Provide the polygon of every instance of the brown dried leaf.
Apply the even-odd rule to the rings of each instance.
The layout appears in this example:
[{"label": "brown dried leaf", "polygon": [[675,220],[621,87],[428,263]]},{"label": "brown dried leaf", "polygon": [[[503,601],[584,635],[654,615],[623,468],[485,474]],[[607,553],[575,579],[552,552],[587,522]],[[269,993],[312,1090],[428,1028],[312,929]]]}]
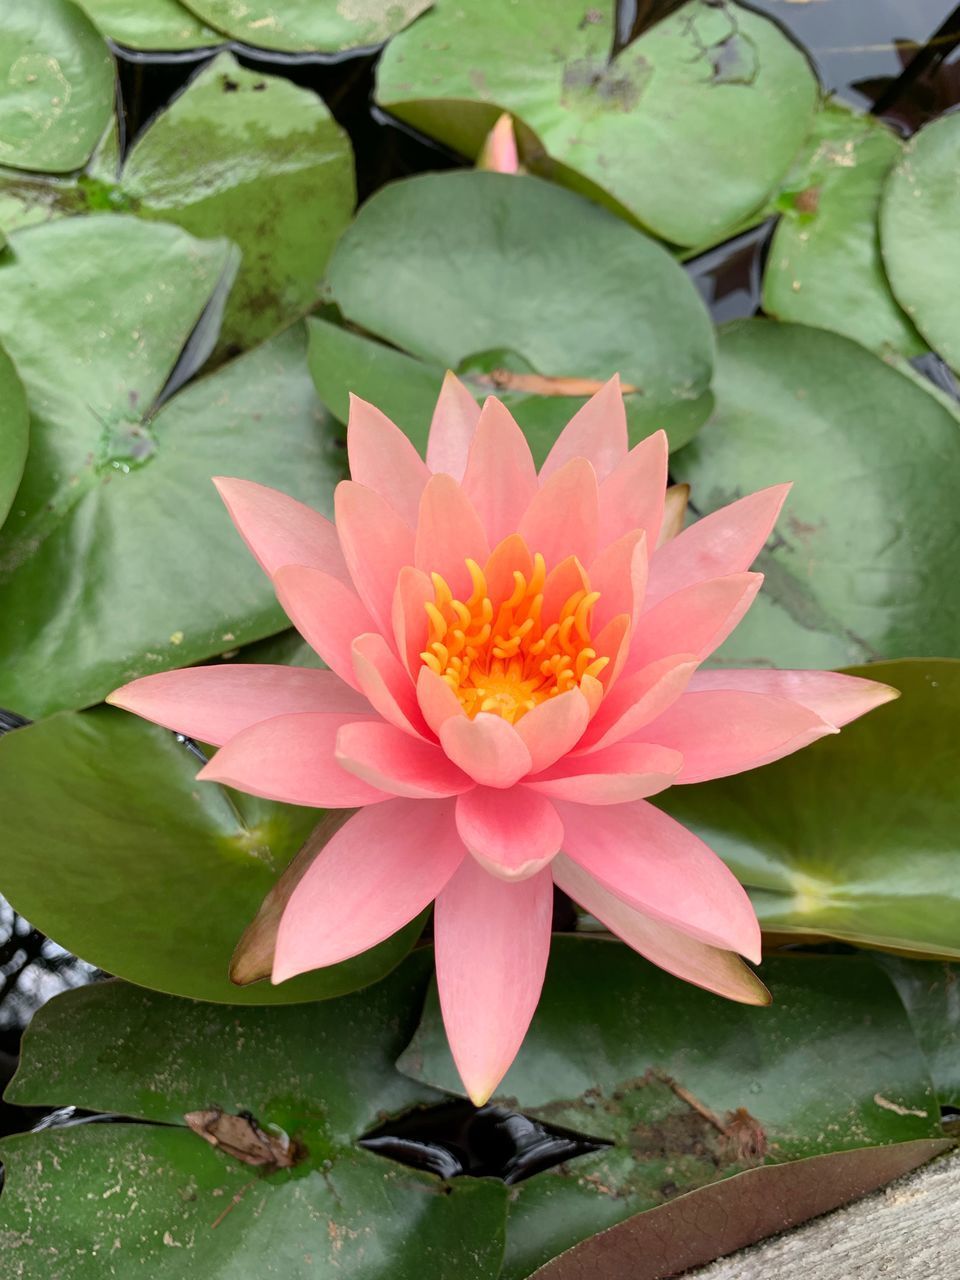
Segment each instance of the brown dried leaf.
[{"label": "brown dried leaf", "polygon": [[690,491],[690,486],[686,484],[677,484],[667,488],[665,496],[665,503],[663,517],[657,543],[658,547],[677,536],[683,529],[685,520]]},{"label": "brown dried leaf", "polygon": [[245,1164],[269,1170],[294,1167],[300,1154],[296,1144],[291,1141],[286,1134],[269,1134],[262,1130],[254,1117],[248,1113],[230,1114],[217,1107],[186,1113],[184,1119],[190,1129],[219,1150]]}]

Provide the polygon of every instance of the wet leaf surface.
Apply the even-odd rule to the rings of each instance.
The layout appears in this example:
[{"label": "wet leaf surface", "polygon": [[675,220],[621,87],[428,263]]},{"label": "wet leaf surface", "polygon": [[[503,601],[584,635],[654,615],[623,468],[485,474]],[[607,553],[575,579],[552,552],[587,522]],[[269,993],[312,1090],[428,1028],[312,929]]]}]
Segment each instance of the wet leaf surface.
[{"label": "wet leaf surface", "polygon": [[138,50],[176,51],[214,46],[223,42],[223,35],[200,22],[176,0],[77,0],[103,34],[121,45]]},{"label": "wet leaf surface", "polygon": [[288,52],[336,52],[378,44],[399,31],[430,6],[430,0],[393,0],[385,5],[382,0],[290,0],[251,0],[240,5],[234,0],[185,0],[185,6],[204,22],[227,35],[255,47]]},{"label": "wet leaf surface", "polygon": [[916,1036],[927,1059],[934,1085],[941,1106],[960,1110],[960,967],[954,964],[915,960],[899,956],[883,955],[876,959],[893,982],[905,1006]]},{"label": "wet leaf surface", "polygon": [[2,525],[16,494],[22,475],[27,453],[29,436],[29,416],[25,391],[19,379],[15,368],[6,353],[0,347],[0,525]]}]

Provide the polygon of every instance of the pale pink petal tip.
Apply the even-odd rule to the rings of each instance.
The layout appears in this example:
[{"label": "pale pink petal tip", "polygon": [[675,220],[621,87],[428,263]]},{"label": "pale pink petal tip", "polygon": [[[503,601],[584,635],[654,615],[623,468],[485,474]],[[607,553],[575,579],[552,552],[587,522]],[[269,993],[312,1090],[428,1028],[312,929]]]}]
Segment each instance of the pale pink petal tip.
[{"label": "pale pink petal tip", "polygon": [[485,140],[477,160],[477,169],[516,175],[522,171],[519,161],[518,151],[512,118],[509,113],[504,113],[499,118]]}]

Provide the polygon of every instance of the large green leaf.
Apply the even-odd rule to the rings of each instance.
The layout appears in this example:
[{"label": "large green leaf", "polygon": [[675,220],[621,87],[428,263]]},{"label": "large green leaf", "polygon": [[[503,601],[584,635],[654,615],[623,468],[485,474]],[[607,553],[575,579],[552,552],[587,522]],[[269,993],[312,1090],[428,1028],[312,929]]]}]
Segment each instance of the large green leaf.
[{"label": "large green leaf", "polygon": [[898,165],[887,182],[882,205],[880,226],[883,257],[895,296],[930,344],[955,370],[960,371],[960,240],[956,234],[960,218],[960,117],[952,113],[926,126],[910,140]]},{"label": "large green leaf", "polygon": [[[24,1060],[10,1096],[112,1110],[153,1123],[94,1125],[22,1135],[1,1144],[7,1179],[0,1205],[0,1247],[22,1280],[97,1280],[112,1268],[117,1275],[147,1274],[154,1280],[181,1280],[185,1276],[225,1280],[258,1275],[294,1280],[447,1280],[452,1276],[494,1280],[502,1257],[506,1188],[489,1179],[450,1183],[395,1165],[353,1144],[378,1118],[437,1096],[396,1073],[392,1061],[414,1027],[430,958],[421,955],[372,991],[321,1006],[263,1010],[221,1009],[142,992],[115,982],[54,999],[38,1015],[25,1040]],[[256,1170],[210,1145],[184,1125],[184,1115],[216,1106],[230,1113],[248,1111],[271,1137],[280,1129],[301,1145],[301,1158],[293,1169]]]},{"label": "large green leaf", "polygon": [[[342,361],[378,391],[394,376],[404,385],[391,399],[408,411],[417,405],[418,435],[425,430],[422,403],[435,397],[439,370],[451,367],[465,375],[480,395],[500,390],[494,369],[553,378],[608,379],[615,371],[638,391],[627,396],[635,439],[665,424],[688,436],[709,412],[713,341],[708,316],[690,281],[662,247],[582,197],[533,178],[482,172],[422,175],[387,187],[366,203],[333,252],[328,279],[346,318],[427,364],[428,368],[366,344],[354,335],[340,337],[330,324],[314,327],[312,364],[323,394],[340,414],[347,389]],[[507,397],[541,458],[582,398],[528,394]]]},{"label": "large green leaf", "polygon": [[27,453],[29,434],[29,416],[25,391],[17,375],[16,370],[4,350],[0,347],[0,525],[2,525],[12,503],[21,479]]},{"label": "large green leaf", "polygon": [[915,960],[898,956],[884,955],[876,957],[893,982],[904,1004],[919,1043],[925,1054],[940,1104],[960,1109],[960,969],[954,964]]},{"label": "large green leaf", "polygon": [[734,323],[721,333],[716,381],[717,415],[673,461],[674,478],[691,484],[693,507],[703,514],[745,494],[778,481],[795,482],[773,541],[757,562],[768,576],[756,604],[719,652],[718,661],[732,666],[827,667],[900,656],[952,656],[960,653],[960,582],[954,555],[957,509],[954,477],[960,472],[960,423],[950,409],[916,382],[845,337],[803,326],[759,320]]},{"label": "large green leaf", "polygon": [[469,22],[455,0],[438,0],[431,12],[389,45],[378,69],[378,102],[400,118],[473,158],[499,112],[510,111],[537,137],[526,139],[524,160],[537,171],[606,200],[666,240],[689,246],[716,243],[762,203],[786,172],[811,122],[817,98],[816,81],[804,55],[767,19],[733,4],[691,0],[610,59],[615,17],[613,4],[586,10],[580,0],[560,0],[548,6],[533,0],[492,0],[471,10]]},{"label": "large green leaf", "polygon": [[31,717],[90,704],[133,675],[189,664],[282,629],[285,620],[267,580],[243,546],[209,481],[216,473],[242,476],[275,486],[326,509],[343,469],[342,453],[308,375],[303,328],[293,329],[184,390],[157,410],[157,398],[180,348],[231,261],[224,242],[197,242],[176,228],[111,217],[65,219],[12,236],[14,259],[0,269],[4,299],[0,331],[27,389],[32,413],[31,446],[15,512],[0,536],[0,703]]},{"label": "large green leaf", "polygon": [[267,893],[323,814],[319,811],[272,803],[194,781],[200,763],[173,735],[124,713],[103,707],[90,712],[61,714],[0,738],[0,806],[6,818],[0,892],[37,927],[86,960],[141,985],[198,999],[248,1004],[273,1004],[331,997],[375,981],[392,968],[413,945],[422,922],[415,921],[389,941],[355,959],[275,987],[265,982],[242,988],[231,985],[227,975],[233,949]]},{"label": "large green leaf", "polygon": [[185,5],[206,23],[229,36],[253,46],[287,52],[338,52],[381,43],[411,22],[429,6],[430,0],[340,0],[244,0],[184,0]]},{"label": "large green leaf", "polygon": [[103,34],[121,45],[140,50],[178,51],[217,45],[223,41],[222,34],[203,24],[176,0],[77,0]]},{"label": "large green leaf", "polygon": [[701,835],[726,861],[750,890],[763,927],[778,933],[824,935],[862,944],[951,957],[960,957],[960,829],[957,822],[957,781],[960,759],[956,728],[960,711],[960,661],[882,663],[856,669],[856,673],[888,683],[901,691],[901,698],[794,756],[759,770],[709,783],[672,789],[656,802]]},{"label": "large green leaf", "polygon": [[[563,1249],[630,1216],[736,1172],[752,1162],[746,1149],[762,1130],[769,1162],[779,1162],[863,1146],[940,1136],[939,1114],[926,1067],[897,996],[876,966],[862,958],[771,959],[762,972],[775,1000],[769,1008],[744,1007],[677,981],[613,940],[556,936],[553,942],[545,989],[525,1043],[498,1092],[530,1115],[610,1140],[612,1146],[518,1185],[509,1223],[505,1276],[517,1280]],[[432,987],[420,1028],[399,1064],[417,1078],[450,1090],[459,1089]],[[726,1137],[718,1130],[734,1121]],[[878,1092],[893,1108],[876,1101]]]},{"label": "large green leaf", "polygon": [[859,115],[838,105],[829,105],[820,115],[818,147],[804,166],[804,186],[780,198],[782,213],[769,252],[763,283],[763,309],[781,319],[800,322],[840,332],[883,354],[892,351],[911,356],[926,350],[922,339],[892,296],[880,255],[877,219],[883,183],[902,152],[902,143],[886,125],[870,116]]},{"label": "large green leaf", "polygon": [[114,102],[114,67],[108,48],[85,13],[69,0],[32,0],[28,3],[7,3],[0,8],[0,165],[61,174],[82,167],[109,124]]}]

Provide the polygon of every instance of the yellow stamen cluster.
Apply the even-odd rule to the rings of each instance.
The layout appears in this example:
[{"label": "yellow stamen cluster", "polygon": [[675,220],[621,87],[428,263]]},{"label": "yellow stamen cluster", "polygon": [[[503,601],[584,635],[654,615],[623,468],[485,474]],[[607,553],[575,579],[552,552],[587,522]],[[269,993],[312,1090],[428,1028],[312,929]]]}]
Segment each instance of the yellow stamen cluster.
[{"label": "yellow stamen cluster", "polygon": [[498,714],[513,723],[545,700],[578,686],[585,676],[597,677],[610,660],[599,656],[590,645],[591,615],[600,593],[590,590],[584,574],[582,587],[565,601],[554,620],[542,619],[546,567],[542,554],[535,554],[530,579],[520,570],[513,571],[513,589],[508,597],[496,603],[491,599],[485,574],[474,560],[465,561],[474,587],[467,601],[456,600],[444,577],[434,572],[431,576],[436,600],[425,604],[428,620],[428,642],[421,656],[423,662],[451,686],[471,719],[480,711]]}]

